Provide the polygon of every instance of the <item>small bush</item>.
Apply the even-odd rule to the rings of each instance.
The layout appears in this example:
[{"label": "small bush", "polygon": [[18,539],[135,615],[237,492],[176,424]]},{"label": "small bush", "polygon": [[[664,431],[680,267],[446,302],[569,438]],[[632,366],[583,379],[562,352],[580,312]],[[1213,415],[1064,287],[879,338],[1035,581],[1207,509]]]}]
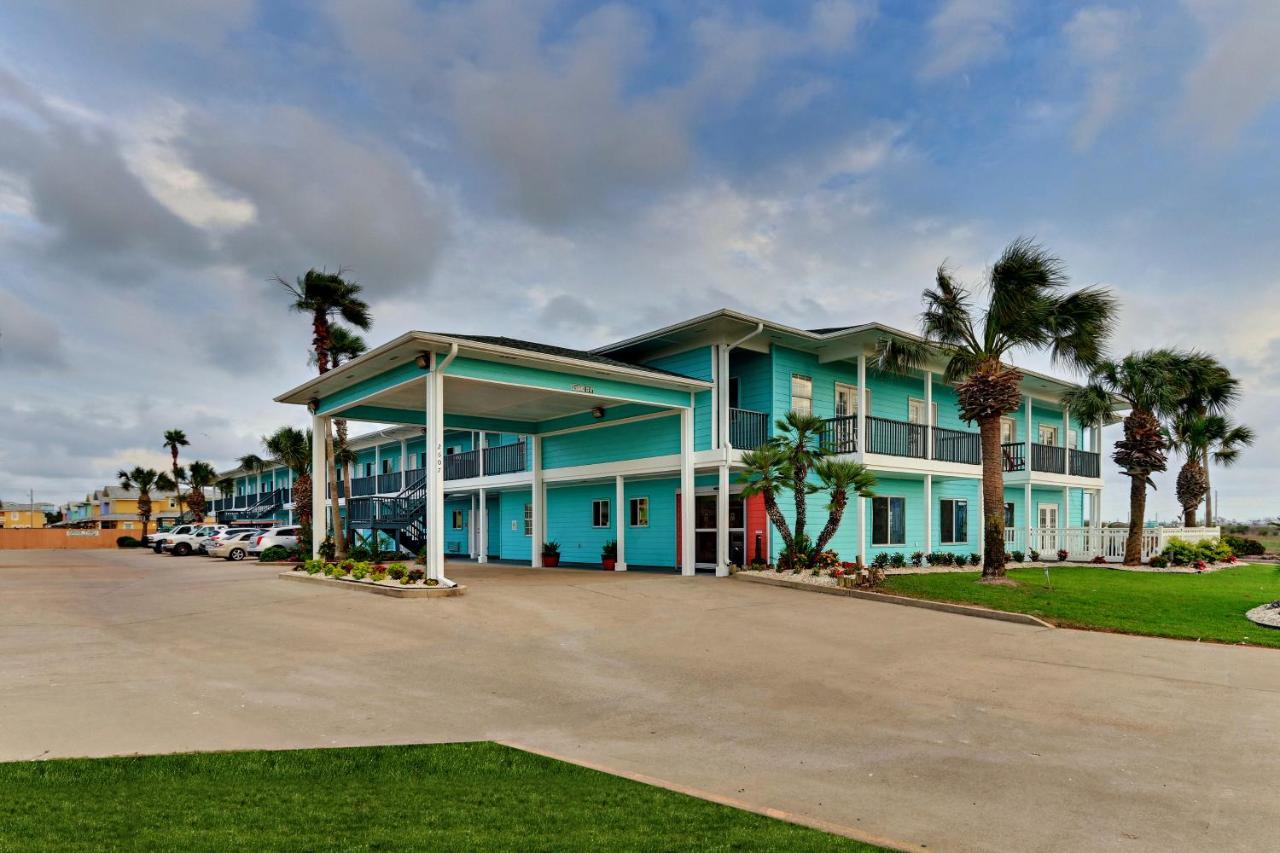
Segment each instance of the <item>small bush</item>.
[{"label": "small bush", "polygon": [[1069,552],[1065,549],[1058,549],[1057,554],[1057,558],[1059,562],[1065,562],[1069,557]]},{"label": "small bush", "polygon": [[423,568],[414,568],[409,570],[407,574],[408,579],[412,582],[419,582],[423,580],[425,576],[425,571]]},{"label": "small bush", "polygon": [[982,559],[980,554],[976,552],[969,554],[968,562],[972,566],[978,566],[981,562]]},{"label": "small bush", "polygon": [[116,546],[119,548],[133,548],[140,547],[142,543],[133,536],[123,535],[116,538]]},{"label": "small bush", "polygon": [[322,542],[318,549],[319,557],[325,560],[333,560],[336,553],[336,547],[332,537],[328,535]]},{"label": "small bush", "polygon": [[387,576],[387,572],[383,569],[379,568],[375,568],[369,575],[370,581],[379,582],[386,580]]},{"label": "small bush", "polygon": [[916,551],[911,555],[910,560],[912,566],[918,568],[922,566],[925,556],[924,552]]},{"label": "small bush", "polygon": [[292,552],[283,546],[276,545],[268,548],[261,553],[259,557],[259,561],[266,562],[283,561],[287,559],[291,556]]},{"label": "small bush", "polygon": [[1010,561],[1019,563],[1024,562],[1025,556],[1024,552],[1018,550],[1014,550],[1007,553]]},{"label": "small bush", "polygon": [[439,585],[439,580],[435,578],[426,578],[425,581],[425,585],[429,587],[435,587]]},{"label": "small bush", "polygon": [[888,567],[890,562],[890,555],[886,552],[878,552],[870,563],[876,569],[882,570]]},{"label": "small bush", "polygon": [[1106,565],[1108,561],[1103,555],[1096,555],[1091,561],[1092,564],[1099,565]]},{"label": "small bush", "polygon": [[351,574],[352,577],[357,580],[364,580],[370,573],[370,567],[368,563],[359,563],[352,569]]},{"label": "small bush", "polygon": [[397,562],[390,564],[387,568],[387,573],[393,580],[401,580],[406,577],[407,571],[406,564]]},{"label": "small bush", "polygon": [[1258,540],[1236,535],[1227,535],[1223,540],[1226,545],[1230,547],[1233,553],[1238,557],[1257,556],[1266,554],[1266,547]]},{"label": "small bush", "polygon": [[318,559],[311,559],[302,564],[301,568],[309,574],[314,575],[319,573],[325,570],[326,566],[325,561]]},{"label": "small bush", "polygon": [[368,547],[360,544],[350,546],[347,555],[350,561],[370,561],[374,555]]},{"label": "small bush", "polygon": [[1039,551],[1031,549],[1028,554],[1031,562],[1039,562],[1041,556]]},{"label": "small bush", "polygon": [[1169,564],[1168,559],[1161,555],[1154,555],[1149,560],[1149,566],[1153,568],[1166,568]]},{"label": "small bush", "polygon": [[890,567],[897,568],[905,568],[907,561],[903,554],[899,552],[894,552],[890,557],[889,563]]}]

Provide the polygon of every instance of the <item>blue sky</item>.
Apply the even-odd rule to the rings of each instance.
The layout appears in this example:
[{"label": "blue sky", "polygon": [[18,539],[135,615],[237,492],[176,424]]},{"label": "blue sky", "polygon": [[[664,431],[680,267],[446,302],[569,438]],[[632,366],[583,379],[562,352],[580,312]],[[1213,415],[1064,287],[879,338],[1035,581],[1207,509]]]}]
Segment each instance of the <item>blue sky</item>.
[{"label": "blue sky", "polygon": [[[1032,233],[1061,255],[1078,283],[1111,286],[1124,305],[1116,351],[1163,345],[1199,346],[1221,355],[1247,382],[1239,417],[1259,429],[1260,443],[1237,469],[1215,476],[1228,515],[1277,515],[1270,484],[1280,472],[1275,356],[1280,353],[1280,241],[1275,241],[1280,83],[1280,7],[1270,0],[1072,3],[1025,0],[820,0],[810,3],[364,2],[270,3],[245,0],[85,3],[12,2],[0,10],[0,313],[0,371],[8,428],[0,438],[0,500],[26,492],[61,501],[102,484],[124,463],[162,461],[156,439],[165,427],[187,425],[196,454],[225,464],[288,414],[268,400],[306,375],[306,329],[267,280],[315,266],[347,266],[366,287],[380,321],[369,337],[375,344],[411,327],[500,332],[586,347],[725,304],[803,326],[878,320],[914,329],[921,291],[943,259],[974,280],[1010,238]],[[1172,483],[1162,483],[1150,506],[1164,518],[1174,513]],[[1110,478],[1107,517],[1124,514],[1124,485]]]}]

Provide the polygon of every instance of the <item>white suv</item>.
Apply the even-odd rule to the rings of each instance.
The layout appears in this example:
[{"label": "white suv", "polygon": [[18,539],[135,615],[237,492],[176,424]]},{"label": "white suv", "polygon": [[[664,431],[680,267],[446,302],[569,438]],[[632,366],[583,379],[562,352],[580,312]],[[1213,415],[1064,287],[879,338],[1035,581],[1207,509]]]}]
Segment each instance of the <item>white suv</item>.
[{"label": "white suv", "polygon": [[200,546],[201,541],[205,538],[226,529],[226,525],[201,525],[185,533],[171,533],[161,545],[162,550],[170,553],[174,556],[186,556],[196,551]]},{"label": "white suv", "polygon": [[162,552],[162,547],[171,537],[181,535],[187,535],[193,532],[199,526],[192,524],[182,524],[174,527],[168,530],[156,533],[148,537],[148,542],[153,548],[154,552],[158,554]]},{"label": "white suv", "polygon": [[298,546],[299,527],[293,526],[291,527],[278,527],[267,530],[253,540],[248,550],[249,554],[255,556],[259,555],[270,547],[279,546],[295,550]]}]

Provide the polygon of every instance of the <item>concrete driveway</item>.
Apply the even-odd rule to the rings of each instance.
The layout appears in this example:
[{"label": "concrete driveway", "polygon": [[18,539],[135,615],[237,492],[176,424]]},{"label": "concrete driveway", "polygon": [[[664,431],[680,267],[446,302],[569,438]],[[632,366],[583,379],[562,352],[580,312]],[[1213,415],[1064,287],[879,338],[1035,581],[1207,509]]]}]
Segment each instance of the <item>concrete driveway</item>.
[{"label": "concrete driveway", "polygon": [[0,552],[0,760],[194,750],[499,739],[850,828],[854,832],[936,850],[1274,850],[1280,813],[1274,749],[1280,740],[1280,652],[1037,628],[711,578],[466,566],[449,570],[471,589],[460,599],[400,600],[279,581],[272,567],[132,552]]}]

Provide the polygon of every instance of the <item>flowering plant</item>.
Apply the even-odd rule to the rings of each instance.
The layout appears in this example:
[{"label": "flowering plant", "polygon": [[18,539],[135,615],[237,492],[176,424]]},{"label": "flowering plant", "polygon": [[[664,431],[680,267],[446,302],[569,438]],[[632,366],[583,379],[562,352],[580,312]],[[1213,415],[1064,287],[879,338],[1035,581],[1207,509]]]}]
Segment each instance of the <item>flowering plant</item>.
[{"label": "flowering plant", "polygon": [[1196,560],[1193,565],[1197,572],[1203,572],[1207,567],[1207,563],[1203,560]]},{"label": "flowering plant", "polygon": [[1059,549],[1057,552],[1057,556],[1059,563],[1067,560],[1069,556],[1068,550],[1064,549]]}]

